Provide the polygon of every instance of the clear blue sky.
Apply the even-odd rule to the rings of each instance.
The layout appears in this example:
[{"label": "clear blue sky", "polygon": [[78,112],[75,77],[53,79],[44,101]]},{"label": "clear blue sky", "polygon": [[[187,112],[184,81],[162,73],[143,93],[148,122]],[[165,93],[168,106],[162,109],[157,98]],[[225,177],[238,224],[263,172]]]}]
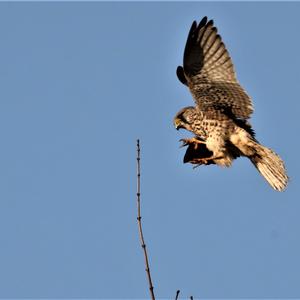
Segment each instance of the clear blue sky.
[{"label": "clear blue sky", "polygon": [[[183,295],[205,298],[285,298],[300,297],[300,233],[299,139],[300,17],[300,3],[0,3],[0,10],[0,146],[0,298],[147,298],[148,291],[142,253],[139,243],[136,219],[135,147],[137,138],[141,138],[142,154],[142,205],[145,235],[150,257],[156,297],[174,297],[178,288]],[[192,21],[201,19],[205,15],[214,19],[235,63],[238,78],[253,99],[255,107],[252,123],[260,141],[280,154],[286,163],[292,181],[284,193],[274,192],[246,159],[238,159],[230,170],[212,166],[194,169],[182,163],[184,150],[179,148],[179,139],[189,135],[173,128],[172,118],[179,109],[193,103],[190,93],[176,78],[175,69],[181,63],[186,36]]]}]

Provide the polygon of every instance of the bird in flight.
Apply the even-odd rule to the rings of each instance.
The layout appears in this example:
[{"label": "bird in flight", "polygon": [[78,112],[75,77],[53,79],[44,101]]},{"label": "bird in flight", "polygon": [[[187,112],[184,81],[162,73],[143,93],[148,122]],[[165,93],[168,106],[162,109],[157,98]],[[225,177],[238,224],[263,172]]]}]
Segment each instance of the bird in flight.
[{"label": "bird in flight", "polygon": [[272,150],[260,144],[256,138],[251,125],[248,121],[253,111],[253,107],[251,99],[239,83],[236,76],[232,60],[212,20],[208,21],[205,16],[198,25],[196,21],[193,22],[188,35],[183,58],[183,66],[177,66],[177,76],[181,83],[188,87],[195,101],[195,106],[185,107],[178,112],[174,119],[174,125],[176,129],[183,128],[193,133],[195,137],[188,139],[182,139],[183,145],[188,147],[183,161],[198,165],[205,165],[214,164],[229,167],[234,159],[241,156],[248,157],[260,173],[275,190],[280,191],[284,190],[288,182],[288,178],[283,160]]}]

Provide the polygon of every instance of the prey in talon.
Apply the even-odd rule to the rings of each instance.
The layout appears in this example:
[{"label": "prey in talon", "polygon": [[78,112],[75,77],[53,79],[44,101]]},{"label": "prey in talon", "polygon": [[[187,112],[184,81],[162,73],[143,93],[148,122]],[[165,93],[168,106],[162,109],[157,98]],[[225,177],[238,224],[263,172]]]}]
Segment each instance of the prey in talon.
[{"label": "prey in talon", "polygon": [[[213,152],[208,150],[204,142],[200,143],[194,141],[187,144],[181,146],[187,146],[187,148],[183,161],[185,163],[190,163],[194,165],[195,165],[195,167],[202,165],[206,165],[215,164],[214,160],[210,159],[212,157],[213,153]],[[196,138],[194,138],[198,141],[200,140]]]}]

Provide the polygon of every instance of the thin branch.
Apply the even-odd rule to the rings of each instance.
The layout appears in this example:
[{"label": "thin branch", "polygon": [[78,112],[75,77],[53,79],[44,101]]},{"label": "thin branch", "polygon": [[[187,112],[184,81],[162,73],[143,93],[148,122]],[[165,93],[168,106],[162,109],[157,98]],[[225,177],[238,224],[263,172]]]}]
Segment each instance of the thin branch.
[{"label": "thin branch", "polygon": [[140,143],[138,138],[137,143],[137,209],[138,215],[137,219],[138,223],[139,235],[142,249],[144,254],[146,271],[149,287],[151,298],[153,300],[155,300],[154,289],[152,282],[150,270],[148,257],[147,253],[146,246],[143,235],[142,225],[141,218],[142,220],[141,214],[140,195],[141,195],[140,190],[140,178],[141,174],[140,169]]},{"label": "thin branch", "polygon": [[179,295],[180,291],[181,290],[177,290],[175,298],[175,300],[178,300]]}]

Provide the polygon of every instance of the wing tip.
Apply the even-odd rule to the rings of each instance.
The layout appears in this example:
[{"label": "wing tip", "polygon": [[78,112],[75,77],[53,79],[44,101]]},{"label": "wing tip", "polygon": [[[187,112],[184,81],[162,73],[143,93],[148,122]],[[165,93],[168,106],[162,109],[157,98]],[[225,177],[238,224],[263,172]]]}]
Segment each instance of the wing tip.
[{"label": "wing tip", "polygon": [[214,25],[214,21],[212,19],[209,21],[208,22],[206,25],[207,26],[213,26]]},{"label": "wing tip", "polygon": [[215,29],[214,24],[213,18],[209,20],[207,16],[204,16],[198,24],[197,26],[197,22],[195,19],[193,22],[190,29],[190,34],[194,33],[195,30],[199,31],[201,28],[206,27],[213,27],[213,31]]},{"label": "wing tip", "polygon": [[206,16],[205,15],[199,23],[198,27],[200,28],[206,25],[207,23],[208,17]]}]

